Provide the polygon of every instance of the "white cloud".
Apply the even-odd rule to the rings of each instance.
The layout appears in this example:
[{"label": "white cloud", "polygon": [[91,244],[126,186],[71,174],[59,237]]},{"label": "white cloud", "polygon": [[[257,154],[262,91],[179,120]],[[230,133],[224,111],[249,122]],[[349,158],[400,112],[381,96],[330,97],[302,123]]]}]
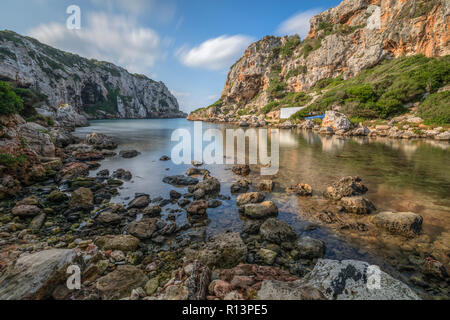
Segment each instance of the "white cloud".
[{"label": "white cloud", "polygon": [[180,48],[176,53],[176,55],[183,64],[190,67],[195,67],[213,70],[221,70],[230,66],[241,56],[243,52],[253,40],[252,38],[244,35],[238,35],[230,36],[224,35],[219,37],[207,40],[197,47],[189,49],[185,47]]},{"label": "white cloud", "polygon": [[111,10],[109,11],[118,10],[121,12],[126,12],[133,15],[140,15],[148,13],[155,19],[162,21],[171,21],[174,17],[176,13],[176,6],[174,2],[170,0],[90,0],[91,3],[96,6],[99,7],[103,10]]},{"label": "white cloud", "polygon": [[314,16],[318,14],[324,10],[318,8],[314,8],[316,9],[311,9],[307,11],[301,12],[291,17],[280,24],[277,30],[277,33],[283,35],[289,35],[298,34],[302,39],[306,37],[309,32],[310,28],[310,19]]},{"label": "white cloud", "polygon": [[167,39],[161,39],[153,29],[138,27],[133,19],[118,15],[111,15],[103,13],[92,13],[87,15],[86,24],[79,30],[68,30],[65,25],[57,23],[53,23],[41,25],[29,31],[30,36],[38,39],[39,41],[66,51],[73,52],[85,57],[108,61],[117,64],[126,68],[131,72],[136,72],[149,74],[148,69],[154,66],[155,62],[159,59],[164,59],[166,55],[163,50],[167,43]]}]

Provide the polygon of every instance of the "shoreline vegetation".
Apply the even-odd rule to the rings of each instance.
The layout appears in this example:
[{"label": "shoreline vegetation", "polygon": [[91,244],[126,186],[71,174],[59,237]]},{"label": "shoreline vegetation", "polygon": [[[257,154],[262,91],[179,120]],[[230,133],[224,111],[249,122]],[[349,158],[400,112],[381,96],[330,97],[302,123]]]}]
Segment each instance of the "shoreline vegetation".
[{"label": "shoreline vegetation", "polygon": [[[450,59],[449,55],[439,58],[427,58],[423,54],[384,61],[379,65],[365,70],[354,77],[345,80],[341,77],[318,81],[310,90],[303,92],[287,92],[282,85],[276,98],[260,109],[250,104],[244,107],[239,105],[237,112],[224,111],[230,109],[222,102],[224,98],[209,107],[198,109],[189,115],[188,120],[196,120],[219,123],[230,123],[245,127],[272,127],[289,129],[295,127],[314,130],[326,135],[359,136],[378,136],[402,139],[427,138],[443,141],[450,141]],[[280,108],[288,108],[305,106],[305,108],[286,119],[280,119]],[[319,119],[305,121],[306,117],[321,115],[327,113],[333,118],[334,124],[327,119],[323,122]]]}]

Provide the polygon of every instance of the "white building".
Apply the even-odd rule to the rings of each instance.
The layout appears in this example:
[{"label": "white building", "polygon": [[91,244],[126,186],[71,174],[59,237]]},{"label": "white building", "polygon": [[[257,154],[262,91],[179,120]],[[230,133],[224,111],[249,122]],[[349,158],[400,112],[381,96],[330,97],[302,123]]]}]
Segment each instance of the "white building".
[{"label": "white building", "polygon": [[280,119],[289,119],[292,115],[305,108],[307,107],[302,106],[304,107],[283,108],[281,108],[280,111]]}]

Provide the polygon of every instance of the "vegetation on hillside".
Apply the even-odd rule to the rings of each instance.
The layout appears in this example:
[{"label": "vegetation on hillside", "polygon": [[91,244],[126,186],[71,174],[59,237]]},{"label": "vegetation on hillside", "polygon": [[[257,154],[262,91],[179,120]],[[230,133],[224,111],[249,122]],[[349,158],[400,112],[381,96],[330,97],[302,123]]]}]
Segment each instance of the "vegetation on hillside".
[{"label": "vegetation on hillside", "polygon": [[[416,55],[386,61],[375,67],[366,70],[354,77],[344,81],[341,77],[333,79],[328,79],[318,82],[314,89],[318,92],[324,92],[313,104],[292,116],[292,120],[301,119],[309,115],[322,113],[331,109],[334,105],[342,107],[341,111],[351,117],[356,117],[364,119],[372,119],[379,118],[386,119],[406,111],[405,106],[411,103],[421,102],[420,111],[426,120],[435,123],[449,123],[448,118],[449,107],[447,94],[435,94],[437,90],[450,82],[450,56],[439,58],[428,58],[422,55]],[[431,94],[424,102],[423,100],[426,94]]]},{"label": "vegetation on hillside", "polygon": [[21,98],[13,91],[8,83],[0,81],[0,115],[9,115],[18,113],[23,110],[23,102]]}]

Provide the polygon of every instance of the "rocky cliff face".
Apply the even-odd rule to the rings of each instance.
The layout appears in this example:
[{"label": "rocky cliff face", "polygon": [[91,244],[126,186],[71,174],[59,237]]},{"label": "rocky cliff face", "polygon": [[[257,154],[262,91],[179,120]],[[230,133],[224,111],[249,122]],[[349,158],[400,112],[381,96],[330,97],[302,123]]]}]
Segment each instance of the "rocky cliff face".
[{"label": "rocky cliff face", "polygon": [[238,118],[241,114],[259,113],[264,106],[277,99],[279,92],[300,92],[310,90],[319,80],[341,76],[346,79],[355,75],[365,69],[373,66],[385,59],[398,57],[404,55],[423,54],[429,57],[447,56],[450,52],[449,24],[450,20],[450,0],[344,0],[339,6],[328,10],[312,18],[310,32],[307,38],[302,41],[297,37],[266,37],[259,41],[250,45],[242,57],[230,70],[220,101],[208,108],[201,109],[191,115],[188,119],[205,119],[215,116],[224,121]]},{"label": "rocky cliff face", "polygon": [[158,118],[183,117],[176,99],[162,82],[156,82],[142,75],[130,74],[124,69],[109,63],[86,59],[79,56],[58,50],[41,43],[34,39],[22,36],[10,31],[0,31],[0,80],[14,81],[23,87],[31,89],[47,96],[47,102],[42,109],[55,113],[58,107],[69,105],[93,118]]}]

